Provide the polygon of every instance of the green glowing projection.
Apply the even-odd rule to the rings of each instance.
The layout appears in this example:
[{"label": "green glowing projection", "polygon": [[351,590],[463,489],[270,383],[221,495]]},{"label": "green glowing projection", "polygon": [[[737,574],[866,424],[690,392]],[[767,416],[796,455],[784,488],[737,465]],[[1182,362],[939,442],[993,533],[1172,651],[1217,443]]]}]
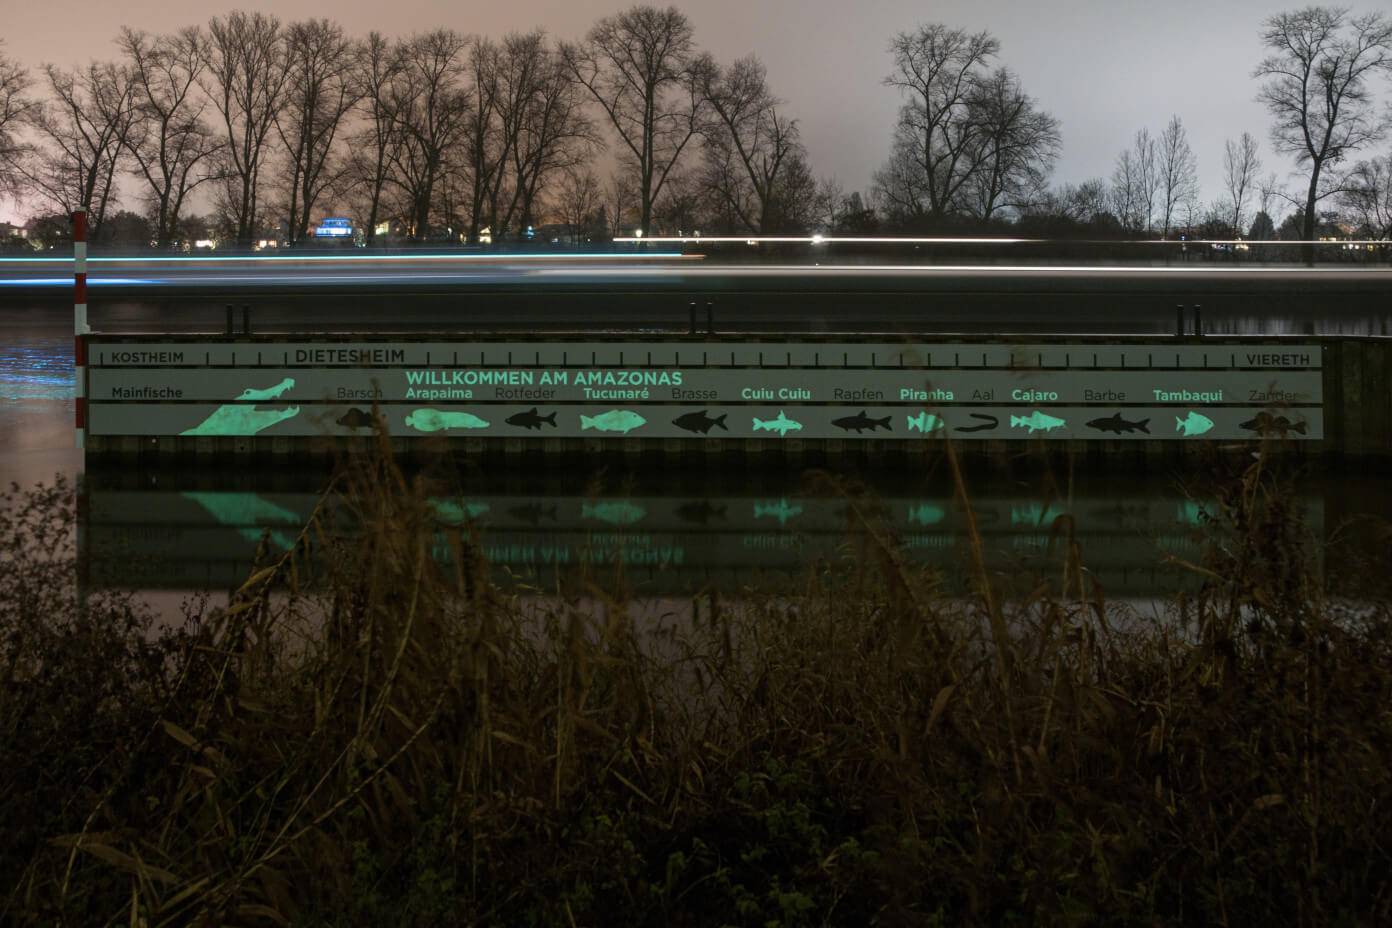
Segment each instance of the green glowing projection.
[{"label": "green glowing projection", "polygon": [[[198,425],[179,433],[188,436],[212,435],[231,436],[248,436],[253,435],[279,422],[297,416],[300,410],[298,405],[281,410],[262,410],[250,405],[229,404],[220,407]],[[274,399],[294,387],[295,381],[291,378],[286,378],[279,383],[265,389],[247,388],[237,397],[238,401],[256,402]]]},{"label": "green glowing projection", "polygon": [[761,420],[753,417],[753,431],[765,430],[778,432],[782,436],[786,436],[788,431],[801,430],[803,427],[802,423],[787,418],[784,411],[780,410],[777,418],[772,420]]},{"label": "green glowing projection", "polygon": [[941,506],[931,503],[921,503],[916,506],[911,506],[908,515],[909,523],[917,523],[924,526],[937,524],[943,521],[946,516],[946,512]]},{"label": "green glowing projection", "polygon": [[593,429],[606,432],[619,432],[625,434],[646,424],[646,420],[640,415],[632,411],[615,409],[593,417],[580,416],[582,430]]},{"label": "green glowing projection", "polygon": [[940,417],[921,411],[917,416],[906,417],[909,431],[917,430],[925,433],[942,430],[945,424]]},{"label": "green glowing projection", "polygon": [[627,501],[594,504],[586,503],[582,504],[581,519],[595,519],[616,525],[630,525],[640,520],[646,515],[646,511],[643,507]]},{"label": "green glowing projection", "polygon": [[1176,516],[1176,521],[1192,525],[1200,525],[1207,519],[1211,519],[1213,515],[1212,510],[1208,505],[1190,500],[1185,500],[1177,505]]},{"label": "green glowing projection", "polygon": [[277,398],[295,386],[295,379],[287,378],[274,386],[260,390],[248,388],[236,399],[244,401],[265,401]]},{"label": "green glowing projection", "polygon": [[459,428],[464,429],[481,429],[490,427],[488,422],[469,413],[459,412],[450,412],[429,408],[420,408],[405,417],[405,425],[418,431],[429,432]]},{"label": "green glowing projection", "polygon": [[460,523],[472,521],[488,511],[490,507],[488,503],[463,502],[437,497],[432,497],[428,501],[435,510],[438,518],[443,522],[450,523]]},{"label": "green glowing projection", "polygon": [[785,525],[789,519],[800,515],[803,511],[801,505],[790,505],[786,499],[781,499],[776,503],[755,503],[753,507],[753,518],[757,520],[765,516],[771,516],[778,519],[781,525]]},{"label": "green glowing projection", "polygon": [[[248,492],[209,492],[187,491],[182,496],[197,503],[210,513],[220,524],[238,529],[239,534],[250,542],[259,543],[263,531],[273,524],[299,526],[304,520],[298,514],[270,502],[257,494]],[[282,529],[269,529],[272,541],[280,550],[287,550],[293,546],[295,540]]]},{"label": "green glowing projection", "polygon": [[1176,431],[1182,431],[1184,438],[1204,434],[1213,428],[1214,424],[1212,420],[1191,410],[1185,418],[1176,417]]},{"label": "green glowing projection", "polygon": [[1016,525],[1027,525],[1040,526],[1052,523],[1058,516],[1066,514],[1067,510],[1056,504],[1045,505],[1038,502],[1031,502],[1027,504],[1011,507],[1011,524]]},{"label": "green glowing projection", "polygon": [[201,423],[179,434],[187,436],[211,435],[232,436],[248,436],[253,435],[279,422],[297,416],[300,410],[297,406],[279,410],[262,410],[246,405],[225,405],[220,407]]},{"label": "green glowing projection", "polygon": [[1029,429],[1030,434],[1040,430],[1047,431],[1066,426],[1065,420],[1045,414],[1037,410],[1028,416],[1010,416],[1010,428],[1024,427]]}]

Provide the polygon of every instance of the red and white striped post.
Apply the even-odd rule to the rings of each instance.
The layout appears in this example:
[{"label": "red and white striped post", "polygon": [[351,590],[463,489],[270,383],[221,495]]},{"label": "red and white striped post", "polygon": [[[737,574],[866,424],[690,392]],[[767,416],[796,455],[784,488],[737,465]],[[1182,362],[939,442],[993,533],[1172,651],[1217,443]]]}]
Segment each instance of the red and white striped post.
[{"label": "red and white striped post", "polygon": [[78,207],[73,214],[74,262],[75,388],[76,447],[82,450],[85,446],[86,416],[86,380],[85,376],[86,356],[85,336],[91,332],[87,319],[86,272],[87,246],[87,216],[85,207]]}]

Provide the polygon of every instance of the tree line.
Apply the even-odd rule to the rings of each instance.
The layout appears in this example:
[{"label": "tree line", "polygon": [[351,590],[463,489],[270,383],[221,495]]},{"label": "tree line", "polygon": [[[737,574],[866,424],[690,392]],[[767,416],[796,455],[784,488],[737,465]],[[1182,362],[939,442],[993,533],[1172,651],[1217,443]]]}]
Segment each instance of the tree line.
[{"label": "tree line", "polygon": [[[1330,220],[1375,239],[1392,235],[1392,153],[1378,149],[1392,131],[1392,107],[1376,94],[1392,71],[1392,20],[1321,6],[1270,16],[1259,32],[1268,54],[1252,71],[1271,120],[1270,145],[1299,166],[1298,191],[1262,168],[1259,141],[1248,132],[1226,142],[1219,200],[1200,202],[1197,160],[1178,114],[1154,132],[1143,126],[1115,159],[1112,175],[1075,185],[1050,183],[1062,144],[1061,127],[999,59],[1001,43],[993,36],[930,23],[892,37],[885,85],[902,99],[886,158],[865,195],[814,174],[798,128],[756,55],[723,65],[697,47],[689,18],[676,9],[638,6],[599,20],[579,42],[553,41],[541,30],[494,39],[441,28],[405,37],[353,37],[328,18],[286,22],[265,14],[238,11],[163,35],[122,28],[115,58],[70,70],[47,64],[32,74],[0,50],[0,192],[37,211],[31,233],[84,206],[94,242],[136,236],[166,249],[208,232],[245,247],[275,228],[293,242],[308,239],[317,216],[346,214],[371,242],[379,228],[410,240],[504,241],[546,221],[595,240],[623,231],[735,233],[1025,231],[1035,234],[1172,238],[1180,229],[1215,236],[1312,238]],[[211,215],[189,215],[196,192]],[[1284,206],[1290,210],[1278,231],[1272,216]]]}]

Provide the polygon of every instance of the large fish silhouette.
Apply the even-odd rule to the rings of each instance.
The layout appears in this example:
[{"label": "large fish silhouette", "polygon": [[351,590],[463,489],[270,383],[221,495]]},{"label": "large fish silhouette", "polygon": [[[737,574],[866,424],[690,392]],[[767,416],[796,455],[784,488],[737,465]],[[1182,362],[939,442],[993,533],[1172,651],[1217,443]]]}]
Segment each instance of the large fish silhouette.
[{"label": "large fish silhouette", "polygon": [[1040,430],[1048,431],[1066,426],[1066,420],[1048,415],[1036,410],[1030,416],[1010,416],[1010,428],[1027,427],[1030,433]]},{"label": "large fish silhouette", "polygon": [[888,415],[878,419],[868,417],[866,411],[862,410],[858,415],[844,417],[832,420],[832,425],[847,431],[854,430],[859,434],[864,430],[874,431],[881,426],[887,431],[891,431],[890,419]]},{"label": "large fish silhouette", "polygon": [[615,409],[593,417],[580,416],[582,430],[592,429],[608,432],[620,432],[626,435],[630,431],[644,425],[646,421],[642,416],[632,411]]},{"label": "large fish silhouette", "polygon": [[198,425],[181,432],[182,435],[197,436],[201,435],[246,436],[253,435],[279,422],[297,416],[300,410],[298,406],[283,409],[261,410],[249,405],[225,405],[220,407]]},{"label": "large fish silhouette", "polygon": [[1185,438],[1206,433],[1214,427],[1213,421],[1207,417],[1191,410],[1183,420],[1176,415],[1176,431],[1182,431]]},{"label": "large fish silhouette", "polygon": [[1148,426],[1149,418],[1134,422],[1123,419],[1120,412],[1110,417],[1094,419],[1086,422],[1087,427],[1114,434],[1129,433],[1137,431],[1149,434]]},{"label": "large fish silhouette", "polygon": [[469,413],[445,411],[429,408],[415,409],[405,420],[405,425],[420,431],[436,431],[456,428],[479,429],[490,427],[488,422]]},{"label": "large fish silhouette", "polygon": [[770,431],[777,431],[781,436],[786,436],[787,432],[793,430],[799,430],[803,428],[802,423],[787,418],[784,412],[780,410],[778,417],[772,420],[763,420],[753,417],[753,431],[765,430]]},{"label": "large fish silhouette", "polygon": [[555,411],[546,416],[539,415],[537,407],[533,407],[529,411],[515,414],[505,420],[507,424],[528,429],[540,429],[543,423],[550,424],[553,428],[557,427]]},{"label": "large fish silhouette", "polygon": [[1284,437],[1292,431],[1302,435],[1306,434],[1307,428],[1305,422],[1293,422],[1284,416],[1275,416],[1268,412],[1263,411],[1258,413],[1253,419],[1240,423],[1239,427],[1245,430],[1254,431],[1261,435],[1277,435]]},{"label": "large fish silhouette", "polygon": [[291,378],[286,378],[279,383],[271,387],[263,389],[246,388],[237,400],[263,401],[277,398],[285,392],[294,387],[296,381]]},{"label": "large fish silhouette", "polygon": [[358,429],[372,426],[374,421],[372,414],[358,407],[351,407],[340,417],[336,420],[336,424],[349,428]]},{"label": "large fish silhouette", "polygon": [[698,432],[704,435],[708,433],[712,427],[718,427],[724,431],[729,431],[725,424],[726,413],[712,419],[705,409],[685,414],[673,420],[671,424],[690,432]]}]

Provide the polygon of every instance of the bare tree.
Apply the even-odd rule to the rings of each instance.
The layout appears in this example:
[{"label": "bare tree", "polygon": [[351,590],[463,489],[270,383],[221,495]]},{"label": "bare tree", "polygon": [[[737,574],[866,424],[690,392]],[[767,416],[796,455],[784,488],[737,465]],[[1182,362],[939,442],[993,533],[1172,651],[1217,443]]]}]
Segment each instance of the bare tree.
[{"label": "bare tree", "polygon": [[805,210],[816,189],[806,165],[806,152],[795,120],[788,119],[779,109],[783,102],[768,89],[765,66],[751,55],[736,61],[729,69],[710,68],[705,76],[704,92],[714,115],[703,130],[706,141],[704,180],[734,221],[733,230],[760,232],[790,231],[804,227],[810,219]]},{"label": "bare tree", "polygon": [[219,145],[200,117],[207,103],[194,92],[205,65],[204,39],[198,27],[189,27],[171,35],[154,37],[126,28],[118,41],[125,54],[133,82],[134,117],[126,142],[139,175],[148,187],[145,197],[153,223],[155,242],[165,248],[178,236],[179,216],[188,195],[211,176],[203,169]]},{"label": "bare tree", "polygon": [[[611,174],[606,190],[606,200],[602,207],[609,216],[611,237],[618,237],[628,230],[632,230],[633,223],[641,218],[641,209],[636,183],[636,178],[631,172],[617,171]],[[646,231],[645,227],[638,225],[638,231]]]},{"label": "bare tree", "polygon": [[1230,139],[1225,142],[1224,163],[1224,187],[1227,197],[1226,204],[1230,228],[1240,234],[1244,226],[1248,201],[1254,191],[1257,173],[1261,167],[1261,161],[1258,155],[1258,143],[1250,133],[1244,132],[1237,143]]},{"label": "bare tree", "polygon": [[[1392,67],[1392,21],[1377,13],[1352,18],[1344,8],[1312,7],[1273,16],[1264,21],[1260,39],[1272,53],[1257,66],[1253,76],[1264,80],[1258,95],[1273,118],[1271,137],[1277,151],[1293,155],[1309,172],[1304,201],[1302,239],[1313,240],[1319,200],[1337,191],[1337,184],[1325,184],[1326,172],[1353,152],[1383,136],[1388,119],[1377,114],[1369,82],[1376,73]],[[1307,246],[1306,259],[1313,260],[1313,246]]]},{"label": "bare tree", "polygon": [[590,31],[584,44],[562,44],[561,53],[575,79],[593,95],[623,145],[622,158],[636,175],[640,228],[651,226],[654,206],[684,150],[698,131],[703,109],[702,76],[710,61],[696,54],[691,27],[685,15],[672,6],[663,11],[650,6],[636,6],[625,12],[600,20]]},{"label": "bare tree", "polygon": [[804,153],[795,122],[778,111],[783,102],[768,90],[765,67],[753,55],[738,60],[729,69],[710,68],[705,76],[703,91],[714,115],[705,128],[706,149],[705,182],[739,224],[741,231],[773,232],[784,218],[779,213],[780,188],[790,159]]},{"label": "bare tree", "polygon": [[525,104],[520,110],[515,142],[511,145],[513,184],[512,197],[500,220],[504,229],[531,223],[534,218],[534,207],[549,179],[582,166],[597,144],[595,127],[586,114],[584,90],[572,79],[570,69],[557,50],[546,46],[543,33],[539,32],[509,37],[505,44],[505,52],[510,65],[505,71],[505,81],[511,88],[508,95],[515,96],[525,89]]},{"label": "bare tree", "polygon": [[502,71],[502,51],[498,44],[487,38],[478,38],[471,41],[468,53],[468,69],[471,81],[463,130],[463,168],[469,190],[468,242],[477,243],[482,230],[486,228],[490,237],[503,235],[497,225],[495,213],[512,137],[508,135],[502,123],[516,118],[515,114],[505,113],[508,103],[503,100]]},{"label": "bare tree", "polygon": [[1177,115],[1173,116],[1161,134],[1157,146],[1157,166],[1162,224],[1162,238],[1168,237],[1172,224],[1172,220],[1185,206],[1193,203],[1198,196],[1197,162],[1187,139],[1187,133]]},{"label": "bare tree", "polygon": [[1037,108],[1033,99],[1024,92],[1018,77],[1005,67],[978,81],[970,99],[971,118],[976,127],[976,151],[972,154],[975,165],[969,185],[971,212],[983,221],[990,221],[1000,207],[1021,208],[1041,193],[1058,155],[1061,144],[1057,120]]},{"label": "bare tree", "polygon": [[912,33],[900,33],[890,43],[895,67],[883,83],[899,89],[907,98],[900,111],[890,163],[876,179],[887,200],[935,224],[957,209],[961,197],[978,164],[980,124],[973,118],[971,102],[988,63],[999,51],[999,42],[987,32],[972,34],[938,24],[927,24]]},{"label": "bare tree", "polygon": [[585,241],[603,208],[604,195],[599,180],[590,168],[577,164],[562,169],[560,183],[556,186],[551,201],[553,209],[570,232],[573,240],[577,244]]},{"label": "bare tree", "polygon": [[368,244],[374,242],[390,174],[400,142],[400,135],[395,114],[393,88],[399,77],[401,66],[400,50],[378,32],[371,32],[358,48],[355,93],[360,102],[359,112],[365,125],[349,139],[348,178],[354,201],[360,203],[359,216]]},{"label": "bare tree", "polygon": [[44,198],[65,213],[82,206],[88,211],[91,238],[99,241],[102,223],[114,193],[114,182],[133,115],[131,74],[114,63],[92,63],[84,69],[68,72],[47,64],[44,69],[52,99],[31,112],[33,124],[47,145],[26,175]]},{"label": "bare tree", "polygon": [[[449,155],[462,138],[469,114],[470,91],[465,82],[470,38],[449,29],[439,29],[412,37],[402,45],[400,68],[392,85],[391,107],[401,142],[394,150],[392,181],[399,186],[409,204],[408,231],[412,238],[428,238],[435,190],[450,169]],[[445,214],[454,212],[446,206]]]},{"label": "bare tree", "polygon": [[1339,195],[1338,202],[1360,226],[1364,234],[1372,238],[1385,239],[1392,237],[1392,153],[1384,157],[1359,162],[1350,173],[1345,183],[1345,188]]},{"label": "bare tree", "polygon": [[265,145],[281,106],[289,71],[279,19],[262,14],[233,11],[224,19],[213,18],[209,24],[210,36],[206,91],[222,117],[227,144],[220,149],[225,161],[220,201],[239,245],[248,246],[259,233],[259,199],[261,192],[261,172],[266,158]]},{"label": "bare tree", "polygon": [[3,41],[0,41],[0,193],[16,195],[20,185],[20,162],[29,150],[29,146],[22,141],[17,131],[32,115],[37,102],[26,95],[30,82],[27,71],[3,54]]},{"label": "bare tree", "polygon": [[1132,234],[1151,234],[1155,210],[1155,199],[1161,187],[1158,146],[1147,130],[1143,128],[1136,133],[1132,148],[1124,150],[1118,154],[1112,180],[1112,195],[1113,209],[1125,228]]},{"label": "bare tree", "polygon": [[347,162],[340,158],[334,144],[346,116],[356,105],[362,90],[356,78],[357,45],[345,37],[342,26],[325,19],[291,23],[284,36],[287,72],[284,100],[275,117],[276,132],[285,148],[289,169],[286,179],[288,236],[292,242],[306,239],[313,209],[324,192],[339,181],[347,171]]}]

